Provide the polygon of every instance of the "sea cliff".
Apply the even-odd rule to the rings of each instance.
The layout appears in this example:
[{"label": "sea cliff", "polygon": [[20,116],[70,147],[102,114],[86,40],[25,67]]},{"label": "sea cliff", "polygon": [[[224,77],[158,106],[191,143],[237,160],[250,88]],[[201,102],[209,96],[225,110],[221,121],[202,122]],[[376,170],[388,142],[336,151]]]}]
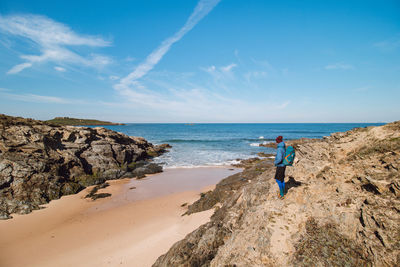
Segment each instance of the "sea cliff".
[{"label": "sea cliff", "polygon": [[142,177],[146,174],[161,172],[163,167],[150,162],[151,158],[159,155],[166,151],[167,145],[155,146],[140,137],[132,137],[100,127],[94,128],[52,125],[41,121],[8,116],[0,114],[0,218],[5,219],[9,218],[12,213],[28,213],[35,209],[39,209],[41,205],[65,195],[77,193],[87,186],[104,183],[107,179],[115,179],[127,177]]},{"label": "sea cliff", "polygon": [[294,166],[286,169],[286,187],[287,193],[284,199],[278,198],[278,188],[273,178],[275,169],[270,160],[253,161],[243,173],[226,178],[217,185],[215,190],[202,195],[200,199],[188,208],[188,214],[212,208],[216,209],[210,221],[188,235],[182,240],[174,244],[167,253],[159,257],[153,266],[400,266],[400,174],[400,122],[396,122],[378,127],[359,128],[343,133],[337,133],[320,140],[312,140],[304,139],[291,142],[296,148],[296,158]]}]

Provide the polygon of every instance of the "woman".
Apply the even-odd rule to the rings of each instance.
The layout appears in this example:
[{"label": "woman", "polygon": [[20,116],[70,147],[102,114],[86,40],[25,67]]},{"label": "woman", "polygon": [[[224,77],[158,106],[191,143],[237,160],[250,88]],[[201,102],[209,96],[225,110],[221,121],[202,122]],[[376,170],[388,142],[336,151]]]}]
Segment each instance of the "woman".
[{"label": "woman", "polygon": [[286,166],[283,164],[283,160],[285,156],[286,148],[285,149],[285,144],[283,141],[283,137],[279,135],[276,139],[277,147],[277,153],[275,158],[274,165],[277,167],[276,170],[275,178],[280,190],[280,197],[282,198],[284,197],[285,183],[284,181],[285,173]]}]

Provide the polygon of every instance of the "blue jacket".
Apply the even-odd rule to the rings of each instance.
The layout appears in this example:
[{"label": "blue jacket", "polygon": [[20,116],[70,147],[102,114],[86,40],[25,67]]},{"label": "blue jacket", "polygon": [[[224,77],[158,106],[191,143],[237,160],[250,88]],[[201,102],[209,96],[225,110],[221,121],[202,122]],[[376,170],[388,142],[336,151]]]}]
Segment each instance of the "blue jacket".
[{"label": "blue jacket", "polygon": [[285,156],[285,143],[283,142],[279,142],[277,146],[277,153],[275,158],[274,165],[277,166],[281,167],[286,166],[283,164],[283,160]]}]

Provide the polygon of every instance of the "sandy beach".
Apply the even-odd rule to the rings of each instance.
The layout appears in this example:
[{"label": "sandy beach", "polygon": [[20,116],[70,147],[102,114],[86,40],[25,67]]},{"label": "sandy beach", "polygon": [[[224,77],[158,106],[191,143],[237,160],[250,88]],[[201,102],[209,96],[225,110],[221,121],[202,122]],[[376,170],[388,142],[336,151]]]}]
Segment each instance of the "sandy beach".
[{"label": "sandy beach", "polygon": [[190,203],[199,198],[199,193],[210,190],[220,180],[239,171],[223,167],[213,168],[167,169],[165,172],[147,177],[141,180],[128,179],[109,181],[110,186],[98,192],[112,193],[111,197],[93,201],[84,198],[90,189],[89,187],[78,194],[63,197],[46,205],[44,209],[38,210],[26,215],[14,215],[13,219],[0,221],[0,266],[145,266],[151,266],[157,258],[168,250],[170,246],[201,225],[207,222],[212,214],[213,210],[206,211],[188,216],[180,216],[187,210],[181,204]]}]

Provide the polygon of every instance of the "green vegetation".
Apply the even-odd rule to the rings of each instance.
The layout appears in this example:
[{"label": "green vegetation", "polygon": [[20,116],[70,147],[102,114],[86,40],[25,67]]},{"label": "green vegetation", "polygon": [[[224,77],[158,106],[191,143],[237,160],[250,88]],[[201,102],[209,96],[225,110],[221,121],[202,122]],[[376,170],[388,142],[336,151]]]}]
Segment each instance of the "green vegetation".
[{"label": "green vegetation", "polygon": [[116,123],[104,121],[97,120],[91,119],[81,119],[65,117],[57,117],[53,119],[45,121],[46,123],[64,126],[65,125],[75,126],[88,125],[94,126],[97,125],[125,125],[121,123]]},{"label": "green vegetation", "polygon": [[150,157],[157,157],[158,155],[158,153],[156,151],[150,150],[151,151],[147,151],[147,155]]}]

